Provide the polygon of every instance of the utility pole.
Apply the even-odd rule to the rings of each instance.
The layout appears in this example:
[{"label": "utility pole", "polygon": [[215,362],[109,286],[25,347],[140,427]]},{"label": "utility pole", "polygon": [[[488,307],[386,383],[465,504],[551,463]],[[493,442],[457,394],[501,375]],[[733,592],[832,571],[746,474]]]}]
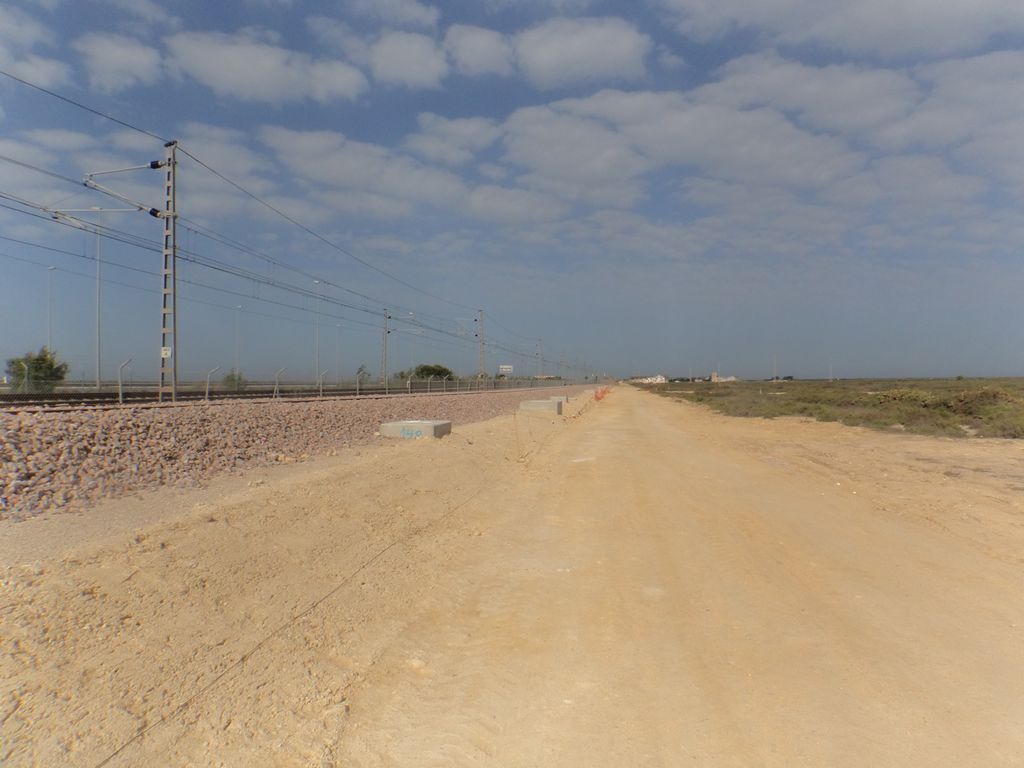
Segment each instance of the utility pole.
[{"label": "utility pole", "polygon": [[314,384],[319,371],[319,317],[320,287],[321,281],[315,278],[314,282],[316,294],[315,301],[314,345]]},{"label": "utility pole", "polygon": [[477,325],[477,330],[476,334],[478,341],[478,371],[477,373],[478,379],[483,379],[486,375],[486,360],[485,349],[484,326],[484,312],[481,308],[476,319]]},{"label": "utility pole", "polygon": [[384,309],[384,325],[382,339],[381,374],[381,383],[385,388],[385,394],[388,393],[388,338],[390,333],[389,326],[390,316],[387,309]]},{"label": "utility pole", "polygon": [[52,276],[56,267],[48,265],[47,270],[47,351],[53,352],[52,342]]},{"label": "utility pole", "polygon": [[101,319],[100,315],[101,309],[101,261],[100,238],[98,229],[95,234],[95,257],[96,267],[95,290],[95,390],[101,389]]},{"label": "utility pole", "polygon": [[[176,227],[177,220],[176,203],[176,155],[177,141],[170,141],[165,146],[165,160],[150,167],[163,167],[165,171],[165,209],[160,215],[164,220],[162,251],[163,266],[162,271],[162,319],[161,332],[159,400],[163,401],[165,395],[169,395],[172,402],[176,400],[178,375],[177,352],[176,272],[177,250]],[[97,296],[99,291],[99,284],[97,280]],[[97,257],[97,271],[100,262]],[[99,345],[97,332],[97,351]]]},{"label": "utility pole", "polygon": [[237,390],[240,374],[240,313],[242,309],[242,305],[237,305],[234,307],[235,313],[235,365],[234,369],[236,388]]},{"label": "utility pole", "polygon": [[336,370],[336,387],[340,387],[341,350],[341,323],[336,323],[336,361],[337,365]]}]

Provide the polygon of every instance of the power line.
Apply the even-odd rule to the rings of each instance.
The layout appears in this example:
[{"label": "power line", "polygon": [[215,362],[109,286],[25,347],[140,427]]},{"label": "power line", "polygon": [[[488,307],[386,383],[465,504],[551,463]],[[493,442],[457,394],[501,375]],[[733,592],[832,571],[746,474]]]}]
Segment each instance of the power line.
[{"label": "power line", "polygon": [[86,186],[83,181],[74,179],[38,166],[4,155],[0,155],[0,160],[46,175],[66,182],[80,186]]},{"label": "power line", "polygon": [[275,213],[313,237],[341,253],[353,259],[366,267],[415,291],[434,299],[448,304],[473,311],[471,307],[433,293],[411,283],[365,260],[299,221],[245,188],[236,182],[199,159],[185,148],[179,146],[180,151],[211,173],[251,199]]},{"label": "power line", "polygon": [[[319,280],[323,285],[335,288],[381,306],[388,303],[381,299],[339,284],[295,266],[288,264],[235,239],[199,224],[193,220],[179,215],[179,221],[184,221],[182,228],[193,233],[210,239],[224,246],[266,261],[271,265],[295,272],[311,280]],[[447,318],[418,310],[418,314],[436,319],[445,322]],[[409,306],[395,305],[395,309],[404,310],[412,310]]]},{"label": "power line", "polygon": [[[305,312],[310,312],[309,308],[264,297],[257,297],[238,291],[193,280],[181,278],[184,283],[229,295],[252,300]],[[96,257],[88,255],[0,235],[1,239],[94,262]],[[474,343],[468,338],[416,320],[403,320],[409,325],[466,344]],[[230,266],[217,263],[211,264],[205,263],[204,257],[194,258],[194,254],[185,254],[182,259],[216,271],[235,274]],[[155,272],[108,259],[103,264],[113,267],[132,271],[150,276],[156,276]],[[324,312],[325,317],[378,330],[378,325],[342,315],[333,315]],[[308,297],[315,294],[307,289],[269,281],[265,283],[276,288]],[[345,303],[322,295],[319,299],[325,303],[373,314],[375,310]],[[500,349],[519,356],[525,356],[524,351],[492,342],[487,343],[488,348]],[[142,290],[149,290],[136,286],[122,284]],[[248,279],[255,279],[246,275],[242,275]],[[442,339],[431,339],[436,342]]]},{"label": "power line", "polygon": [[[341,246],[290,216],[215,169],[179,145],[178,149],[185,155],[214,175],[307,233],[368,268],[413,290],[436,300],[464,309],[476,312],[475,308],[448,299],[421,288],[369,262]],[[312,274],[297,267],[283,263],[229,237],[208,229],[191,220],[179,216],[180,220],[188,221],[192,225],[185,228],[215,240],[222,244],[263,259],[277,266],[291,270],[322,283],[350,293],[366,300],[384,303],[380,300]],[[71,184],[84,187],[123,201],[122,197],[105,189],[5,155],[0,155],[2,160]],[[101,116],[163,141],[162,137],[131,125],[111,116],[18,78],[1,70],[4,75]],[[525,340],[532,338],[513,331],[492,317],[491,321],[506,332]],[[49,207],[17,201],[50,212]],[[141,210],[148,210],[152,213],[154,209],[132,202]]]},{"label": "power line", "polygon": [[21,84],[67,103],[132,130],[166,143],[168,140],[155,133],[127,122],[121,119],[84,104],[68,97],[33,83],[1,69],[0,74]]},{"label": "power line", "polygon": [[[255,316],[307,325],[309,321],[297,318],[260,312],[243,308],[242,313]],[[156,289],[103,277],[101,282],[149,293],[159,293]],[[236,306],[220,304],[192,297],[182,297],[182,300],[224,310],[234,310]],[[379,329],[376,325],[337,315],[332,315],[326,312],[322,315],[327,318],[366,326],[376,333]],[[43,262],[0,252],[0,257],[47,268],[54,266]],[[133,271],[152,276],[157,276],[156,272],[104,260],[104,265]],[[60,267],[52,267],[59,272],[84,278],[92,281],[96,279],[95,275]],[[230,293],[224,289],[195,281],[183,280],[186,284],[221,292]],[[95,261],[95,257],[57,249],[47,249],[88,260]],[[296,305],[280,304],[283,306],[302,311],[310,310]],[[264,301],[256,297],[255,301]]]},{"label": "power line", "polygon": [[[316,238],[371,269],[418,292],[440,301],[465,309],[473,310],[466,305],[446,299],[416,286],[364,260],[271,205],[182,148],[182,152],[208,171]],[[9,193],[0,193],[0,197],[49,214],[61,224],[88,231],[130,245],[157,252],[162,250],[159,244],[137,235],[117,230],[99,223],[86,222],[79,218],[55,211],[47,206],[29,201]],[[306,271],[283,262],[229,237],[213,231],[189,220],[191,225],[185,228],[221,244],[262,259],[275,266],[290,270],[321,283],[352,294],[368,301],[382,303],[378,299],[318,277]],[[184,260],[228,274],[308,296],[317,296],[312,290],[289,285],[263,275],[226,264],[218,260],[179,248],[180,252],[187,254]],[[64,182],[94,190],[120,199],[124,199],[102,188],[5,155],[0,155],[0,159]],[[460,334],[426,325],[419,321],[407,321],[422,328],[461,339]],[[375,313],[375,309],[348,304],[321,297],[332,303],[362,312]],[[529,338],[510,329],[492,318],[492,322],[509,334],[524,339]],[[528,355],[525,351],[504,346],[488,344],[517,355]],[[121,121],[68,99],[63,99],[117,122]],[[421,311],[420,316],[428,316],[445,323],[450,320]],[[8,206],[1,207],[42,218],[47,218]],[[146,210],[145,206],[135,204],[141,210]],[[141,129],[136,130],[160,138]]]},{"label": "power line", "polygon": [[[216,259],[179,247],[180,256],[184,261],[222,273],[252,281],[309,298],[317,298],[321,301],[368,314],[376,314],[377,309],[352,304],[320,294],[312,289],[285,283],[245,269],[228,264]],[[65,214],[59,220],[14,208],[10,209],[91,233],[153,252],[160,252],[159,244],[135,235]],[[411,319],[405,318],[404,323],[462,341],[470,340],[457,333],[425,323],[416,318]],[[503,350],[516,355],[526,355],[523,351],[512,347],[491,342],[488,347]],[[38,204],[0,192],[0,196],[15,200],[22,205],[43,209]],[[205,287],[246,298],[256,298],[240,292],[205,285]]]}]

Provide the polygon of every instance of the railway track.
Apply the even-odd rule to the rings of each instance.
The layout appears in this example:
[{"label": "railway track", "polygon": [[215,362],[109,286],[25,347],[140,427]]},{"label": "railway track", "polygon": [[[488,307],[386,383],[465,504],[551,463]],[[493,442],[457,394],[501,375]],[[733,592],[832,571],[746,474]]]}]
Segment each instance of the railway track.
[{"label": "railway track", "polygon": [[261,388],[250,387],[240,392],[211,392],[208,398],[203,390],[180,390],[174,403],[165,398],[162,402],[155,390],[131,390],[120,395],[116,390],[66,391],[42,394],[36,393],[0,393],[0,412],[13,413],[25,411],[59,411],[129,407],[169,407],[207,402],[212,403],[242,400],[272,399],[298,401],[362,397],[373,398],[418,395],[462,394],[531,388],[545,386],[541,384],[531,386],[520,383],[500,387],[467,385],[439,387],[435,382],[429,389],[426,382],[413,382],[410,386],[385,389],[381,387],[359,388],[336,387],[314,388],[281,388],[275,393],[273,387]]}]

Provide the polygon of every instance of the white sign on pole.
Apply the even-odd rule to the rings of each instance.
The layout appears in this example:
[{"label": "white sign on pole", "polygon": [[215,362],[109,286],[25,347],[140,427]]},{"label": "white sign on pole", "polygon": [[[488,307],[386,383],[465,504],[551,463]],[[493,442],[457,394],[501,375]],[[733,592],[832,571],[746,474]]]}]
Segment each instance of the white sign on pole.
[{"label": "white sign on pole", "polygon": [[171,357],[171,347],[161,347],[160,354],[161,359],[167,359]]},{"label": "white sign on pole", "polygon": [[513,372],[513,365],[502,364],[498,366],[498,373],[504,375],[511,375]]}]

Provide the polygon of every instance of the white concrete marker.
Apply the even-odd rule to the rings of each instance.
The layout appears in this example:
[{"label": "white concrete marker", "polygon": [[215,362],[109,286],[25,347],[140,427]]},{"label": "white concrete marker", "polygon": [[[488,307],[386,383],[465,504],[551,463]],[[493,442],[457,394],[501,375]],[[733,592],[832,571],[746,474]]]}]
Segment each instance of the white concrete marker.
[{"label": "white concrete marker", "polygon": [[451,433],[452,427],[452,421],[412,420],[383,423],[379,433],[383,437],[406,439],[440,438]]}]

